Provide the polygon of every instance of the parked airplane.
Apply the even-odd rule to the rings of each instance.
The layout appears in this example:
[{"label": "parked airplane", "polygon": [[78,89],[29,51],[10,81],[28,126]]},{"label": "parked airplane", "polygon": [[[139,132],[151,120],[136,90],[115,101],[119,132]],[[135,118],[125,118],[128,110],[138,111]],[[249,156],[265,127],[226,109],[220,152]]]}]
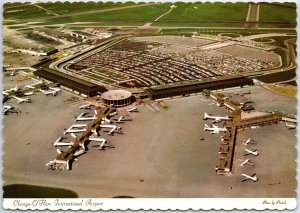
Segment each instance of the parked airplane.
[{"label": "parked airplane", "polygon": [[115,131],[116,132],[120,134],[123,134],[121,130],[123,128],[119,127],[115,126],[117,125],[107,125],[101,124],[100,127],[103,128],[112,128],[110,129],[112,130],[108,131],[108,135],[113,135]]},{"label": "parked airplane", "polygon": [[41,84],[43,84],[43,81],[39,81],[39,82],[31,84],[25,86],[24,88],[31,89],[35,89],[35,87]]},{"label": "parked airplane", "polygon": [[77,157],[87,152],[84,150],[79,150],[75,152],[74,155],[76,157]]},{"label": "parked airplane", "polygon": [[257,149],[255,150],[243,149],[248,153],[244,154],[244,156],[249,155],[251,155],[258,156],[258,152]]},{"label": "parked airplane", "polygon": [[138,112],[140,111],[136,108],[138,107],[132,107],[134,108],[129,108],[128,107],[127,112]]},{"label": "parked airplane", "polygon": [[[251,163],[250,159],[248,159],[244,160],[241,164],[238,164],[243,167],[245,165],[255,166],[253,165],[255,164]],[[242,160],[241,159],[241,161],[242,161]]]},{"label": "parked airplane", "polygon": [[254,175],[241,174],[242,178],[243,177],[245,178],[240,182],[243,182],[247,180],[252,180],[254,182],[258,181],[258,179],[256,175],[256,173],[252,174]]},{"label": "parked airplane", "polygon": [[15,76],[16,75],[16,71],[14,70],[10,72],[9,75],[11,76]]},{"label": "parked airplane", "polygon": [[51,90],[44,90],[40,89],[39,91],[41,91],[43,93],[48,96],[49,95],[55,96],[59,93],[57,91]]},{"label": "parked airplane", "polygon": [[3,105],[3,109],[4,107],[3,111],[3,115],[7,115],[9,112],[13,112],[14,109],[15,111],[15,107],[14,107],[10,105]]},{"label": "parked airplane", "polygon": [[71,146],[75,143],[73,142],[62,142],[65,137],[59,137],[54,143],[53,141],[53,145],[56,147],[57,146]]},{"label": "parked airplane", "polygon": [[110,113],[109,116],[110,117],[112,117],[118,114],[117,112],[112,112],[114,113]]},{"label": "parked airplane", "polygon": [[99,144],[99,149],[101,150],[105,150],[105,147],[114,148],[114,146],[110,143],[111,142],[103,138],[99,138],[89,137],[89,140],[92,141],[101,142],[100,146]]},{"label": "parked airplane", "polygon": [[7,90],[5,90],[2,92],[4,95],[8,95],[12,92],[14,91],[15,92],[19,90],[19,88],[17,84],[15,87]]},{"label": "parked airplane", "polygon": [[107,119],[109,118],[104,117],[103,119],[102,117],[102,121],[104,121],[108,123],[112,123],[111,120]]},{"label": "parked airplane", "polygon": [[29,98],[22,98],[15,96],[12,97],[14,98],[19,102],[17,103],[21,103],[20,104],[24,102],[29,103],[31,103],[31,99]]},{"label": "parked airplane", "polygon": [[77,137],[78,136],[73,133],[69,134],[74,138],[75,138]]},{"label": "parked airplane", "polygon": [[98,117],[95,116],[91,116],[85,117],[85,115],[89,114],[87,113],[84,113],[80,114],[77,118],[76,116],[76,121],[85,121],[94,120]]},{"label": "parked airplane", "polygon": [[50,90],[57,92],[61,92],[62,90],[56,87],[49,87]]},{"label": "parked airplane", "polygon": [[231,119],[227,116],[221,117],[223,116],[214,116],[210,115],[205,112],[204,115],[204,116],[203,120],[212,119],[214,120],[213,123],[222,121],[223,120],[229,120]]},{"label": "parked airplane", "polygon": [[72,126],[68,128],[64,133],[64,135],[68,134],[69,133],[74,133],[83,132],[87,130],[83,127],[86,127],[86,124],[79,124],[77,125],[70,125]]},{"label": "parked airplane", "polygon": [[250,138],[246,140],[242,140],[244,141],[243,145],[255,144],[255,142]]},{"label": "parked airplane", "polygon": [[132,119],[130,118],[128,118],[121,116],[117,119],[116,118],[112,120],[115,120],[116,123],[124,123],[126,121],[132,121]]},{"label": "parked airplane", "polygon": [[91,109],[91,106],[94,106],[91,104],[84,104],[86,105],[82,105],[77,108],[81,109]]},{"label": "parked airplane", "polygon": [[204,130],[207,131],[207,130],[212,132],[210,133],[213,134],[218,134],[220,131],[225,132],[227,131],[226,127],[222,127],[224,128],[216,126],[212,124],[212,125],[210,128],[206,123],[205,126]]},{"label": "parked airplane", "polygon": [[72,127],[77,128],[82,128],[87,126],[87,124],[73,124]]},{"label": "parked airplane", "polygon": [[34,92],[28,92],[23,94],[25,95],[23,96],[30,96],[34,95]]},{"label": "parked airplane", "polygon": [[286,126],[290,128],[287,129],[291,130],[289,129],[294,129],[298,126],[296,124],[290,123],[286,123]]}]

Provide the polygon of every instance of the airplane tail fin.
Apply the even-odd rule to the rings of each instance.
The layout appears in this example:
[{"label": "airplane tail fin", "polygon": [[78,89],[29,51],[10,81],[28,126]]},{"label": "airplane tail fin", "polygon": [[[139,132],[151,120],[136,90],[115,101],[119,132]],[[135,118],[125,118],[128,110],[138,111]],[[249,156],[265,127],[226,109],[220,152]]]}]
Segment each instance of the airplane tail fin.
[{"label": "airplane tail fin", "polygon": [[208,115],[205,111],[204,115],[204,119],[207,119]]}]

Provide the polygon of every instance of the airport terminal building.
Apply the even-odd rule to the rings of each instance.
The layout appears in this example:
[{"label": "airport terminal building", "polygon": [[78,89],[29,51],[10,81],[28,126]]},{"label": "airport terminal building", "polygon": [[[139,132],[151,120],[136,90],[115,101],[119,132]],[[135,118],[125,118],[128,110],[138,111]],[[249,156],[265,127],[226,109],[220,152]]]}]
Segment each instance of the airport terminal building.
[{"label": "airport terminal building", "polygon": [[110,105],[112,105],[117,108],[120,107],[122,107],[130,105],[132,102],[132,95],[129,91],[123,90],[109,90],[111,91],[104,92],[101,96],[103,103],[109,106]]},{"label": "airport terminal building", "polygon": [[105,87],[97,85],[91,82],[83,80],[73,76],[48,68],[44,67],[34,72],[35,75],[41,78],[43,78],[52,82],[57,83],[79,93],[80,95],[84,94],[83,95],[91,97],[98,95],[100,93],[107,91]]}]

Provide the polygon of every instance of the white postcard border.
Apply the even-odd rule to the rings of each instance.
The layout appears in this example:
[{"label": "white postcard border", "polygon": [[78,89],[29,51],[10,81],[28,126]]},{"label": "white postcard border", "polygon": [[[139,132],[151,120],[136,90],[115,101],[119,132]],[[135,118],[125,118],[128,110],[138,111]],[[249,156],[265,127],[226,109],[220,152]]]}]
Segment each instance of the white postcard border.
[{"label": "white postcard border", "polygon": [[253,209],[258,210],[294,210],[297,206],[296,198],[157,198],[153,199],[149,198],[127,198],[119,199],[121,198],[113,199],[109,198],[99,199],[91,198],[69,199],[61,199],[57,198],[53,199],[5,199],[3,201],[3,208],[13,210],[88,210],[129,210],[194,210],[231,210],[235,209],[242,210],[249,210]]},{"label": "white postcard border", "polygon": [[[42,199],[38,198],[34,199],[26,199],[18,198],[14,199],[2,198],[3,203],[1,213],[3,209],[8,210],[78,210],[142,210],[213,210],[231,210],[235,209],[240,210],[292,210],[296,211],[298,195],[297,198],[148,198],[128,198],[124,199],[118,198],[114,199],[108,198],[89,198],[63,199],[59,198],[51,199]],[[210,2],[249,2],[249,0],[231,0],[207,0]],[[81,203],[82,206],[68,206],[56,205],[57,202],[64,203],[70,203],[74,202]],[[24,2],[28,1],[35,2],[38,0],[5,0],[1,3],[8,2]],[[297,3],[297,24],[299,20],[300,5]],[[62,2],[66,0],[39,0],[42,2],[53,2],[58,1]],[[276,2],[298,2],[295,0],[277,0]],[[2,65],[3,54],[1,47],[0,51],[0,65]],[[299,176],[298,172],[300,167],[299,163],[297,163],[297,174],[296,179],[299,180]],[[79,1],[86,2],[89,0],[69,0],[72,2],[77,2]],[[197,0],[180,0],[184,2],[192,2]],[[297,51],[300,46],[300,41],[297,41]],[[3,169],[2,164],[2,157],[0,160],[0,168]],[[3,135],[0,141],[1,147],[3,144]],[[0,48],[2,45],[2,39],[0,35]],[[296,161],[299,162],[300,156],[298,154]],[[179,0],[169,0],[169,2],[175,2]],[[263,0],[252,0],[252,2],[257,2]],[[296,149],[299,150],[299,144],[297,143]],[[300,63],[299,57],[297,57],[297,63]],[[299,184],[297,184],[297,193],[299,190]],[[125,2],[130,0],[120,0],[118,1]],[[4,19],[0,16],[0,23]],[[297,110],[300,106],[300,102],[298,102]],[[1,156],[4,150],[0,149]],[[265,0],[265,2],[270,2],[273,0]],[[0,192],[3,192],[2,187],[0,187]],[[106,2],[109,0],[98,0],[101,1]],[[299,79],[298,79],[300,75],[297,75],[297,83]],[[144,0],[144,2],[148,2],[151,0]],[[299,28],[299,23],[297,26],[297,32]],[[3,184],[1,175],[0,180]],[[164,0],[155,0],[159,2]],[[4,11],[0,8],[1,13]],[[131,0],[135,2],[139,0]],[[2,82],[0,82],[0,86],[2,86]],[[3,128],[2,122],[0,125]],[[298,93],[298,99],[300,96]]]}]

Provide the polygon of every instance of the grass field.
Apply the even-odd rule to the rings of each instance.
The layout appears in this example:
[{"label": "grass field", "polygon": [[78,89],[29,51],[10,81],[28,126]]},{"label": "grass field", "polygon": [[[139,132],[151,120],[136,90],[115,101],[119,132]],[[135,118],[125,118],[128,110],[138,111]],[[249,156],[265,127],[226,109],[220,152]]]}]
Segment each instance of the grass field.
[{"label": "grass field", "polygon": [[[125,9],[114,11],[99,12],[96,10],[102,10],[121,7],[130,6],[134,5],[134,2],[104,2],[72,2],[49,2],[41,3],[35,3],[49,11],[49,12],[28,3],[4,3],[4,21],[9,25],[14,24],[8,20],[16,20],[16,21],[41,19],[46,18],[40,25],[73,24],[79,28],[85,26],[85,23],[74,23],[76,22],[96,22],[94,23],[86,23],[86,25],[93,26],[141,26],[148,22],[153,21],[160,16],[170,10],[171,3],[164,3],[134,8]],[[203,3],[199,2],[192,3],[176,2],[176,7],[169,13],[161,17],[160,19],[151,26],[206,27],[243,27],[244,25],[240,23],[189,23],[181,21],[189,21],[193,22],[202,21],[210,21],[214,22],[221,21],[245,21],[247,15],[249,3],[237,2],[239,3],[222,3],[218,2],[214,3],[207,2]],[[260,4],[260,21],[295,21],[296,17],[296,9],[276,6],[269,4]],[[266,25],[268,27],[285,27],[275,23]],[[73,13],[88,12],[95,11],[97,13],[81,14],[71,14]],[[65,17],[56,17],[54,13]],[[293,3],[284,5],[294,6]],[[265,27],[262,23],[259,27]],[[22,28],[22,26],[14,28],[15,29]],[[143,2],[138,3],[143,5]],[[292,25],[287,27],[294,27]]]},{"label": "grass field", "polygon": [[267,5],[263,4],[264,5],[260,5],[260,16],[259,20],[262,21],[296,21],[297,14],[296,13],[296,9],[280,7],[271,5]]},{"label": "grass field", "polygon": [[213,3],[208,2],[202,3],[187,3],[179,2],[174,4],[178,6],[172,10],[172,12],[162,17],[161,20],[190,20],[199,21],[203,20],[224,21],[245,21],[247,16],[248,8],[248,3],[219,3],[221,2]]},{"label": "grass field", "polygon": [[126,21],[127,20],[153,20],[169,10],[171,4],[169,3],[165,3],[163,4],[156,5],[152,5],[141,7],[135,8],[131,8],[124,10],[115,11],[98,13],[88,14],[76,15],[67,17],[59,18],[55,18],[49,19],[46,23],[56,24],[59,23],[83,22],[91,22],[96,21],[101,22],[101,20],[120,20],[121,23],[123,19],[125,23]]},{"label": "grass field", "polygon": [[79,29],[89,27],[93,27],[110,26],[141,26],[145,24],[146,23],[142,21],[140,22],[104,22],[92,23],[82,24],[84,23],[79,24],[71,23],[73,24],[68,24],[68,28]]},{"label": "grass field", "polygon": [[212,29],[214,30],[207,28],[208,29],[189,28],[180,28],[168,29],[164,29],[160,31],[160,34],[168,34],[175,35],[180,34],[178,35],[187,34],[191,34],[195,32],[198,32],[206,34],[211,34],[215,35],[217,33],[236,33],[240,34],[244,36],[246,35],[250,35],[264,33],[275,33],[273,32],[280,33],[286,33],[295,34],[297,33],[296,30],[285,30],[279,31],[260,29],[251,29],[251,31],[248,30],[250,29],[227,29],[229,30],[223,29]]},{"label": "grass field", "polygon": [[296,22],[293,24],[277,24],[279,23],[275,24],[277,23],[273,24],[259,24],[259,27],[262,28],[296,28]]},{"label": "grass field", "polygon": [[7,2],[3,4],[3,8],[6,9],[12,8],[24,5],[26,3],[16,2]]},{"label": "grass field", "polygon": [[272,85],[268,85],[267,87],[273,91],[277,93],[291,97],[296,98],[297,92],[297,88],[295,87],[286,86]]},{"label": "grass field", "polygon": [[48,12],[33,5],[27,5],[23,4],[25,5],[19,5],[15,7],[8,8],[4,8],[3,17],[4,15],[4,20],[9,19],[15,19],[19,20],[26,19],[32,19],[50,17],[54,15],[48,13]]},{"label": "grass field", "polygon": [[161,26],[178,27],[244,27],[244,24],[238,23],[194,23],[176,22],[156,22],[151,25],[153,26]]},{"label": "grass field", "polygon": [[133,2],[124,2],[126,3],[119,2],[113,3],[115,2],[74,2],[72,3],[68,1],[64,2],[55,2],[36,3],[46,9],[61,15],[79,12],[89,11],[107,9],[119,7],[130,6],[136,4]]},{"label": "grass field", "polygon": [[88,12],[94,10],[98,10],[115,8],[120,7],[130,6],[136,4],[133,2],[124,2],[126,3],[119,2],[113,3],[115,2],[97,2],[99,3],[93,2],[75,2],[71,3],[67,1],[68,2],[58,2],[36,3],[36,4],[50,11],[50,13],[42,9],[30,4],[26,3],[8,3],[4,4],[4,19],[29,19],[42,18],[54,16],[51,12],[61,15],[70,14],[80,12]]}]

